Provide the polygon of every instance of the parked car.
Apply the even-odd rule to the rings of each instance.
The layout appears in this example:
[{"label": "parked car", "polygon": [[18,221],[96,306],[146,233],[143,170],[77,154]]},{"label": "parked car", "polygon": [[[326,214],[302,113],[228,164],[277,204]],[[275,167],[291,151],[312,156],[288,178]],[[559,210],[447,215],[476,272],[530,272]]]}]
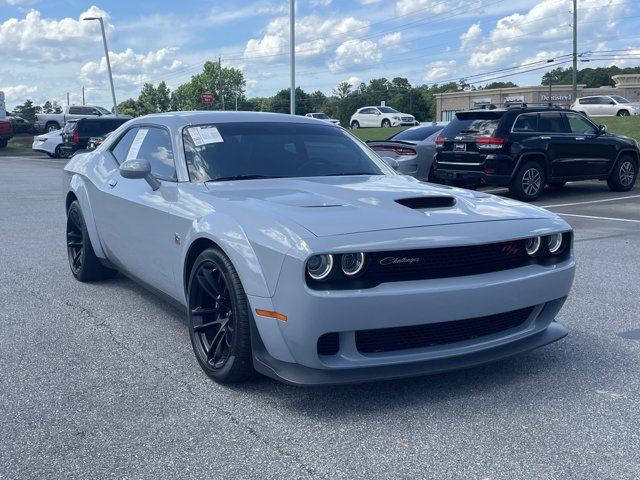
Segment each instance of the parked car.
[{"label": "parked car", "polygon": [[390,157],[398,163],[396,171],[402,174],[410,175],[422,181],[434,181],[432,166],[436,149],[435,139],[444,128],[445,124],[425,124],[407,129],[396,133],[384,141],[368,141],[367,144],[382,157]]},{"label": "parked car", "polygon": [[106,138],[110,135],[110,133],[106,133],[108,134],[98,136],[94,136],[90,137],[90,138],[87,145],[87,150],[93,150],[103,143]]},{"label": "parked car", "polygon": [[176,303],[186,312],[193,352],[204,371],[218,382],[240,382],[257,371],[290,384],[322,384],[368,381],[426,374],[487,363],[545,345],[564,337],[568,330],[554,319],[570,291],[574,275],[571,227],[555,213],[492,195],[422,183],[412,177],[398,175],[361,142],[340,127],[304,117],[264,113],[219,111],[158,114],[134,119],[114,132],[96,151],[76,154],[64,168],[63,181],[67,215],[66,243],[71,272],[80,282],[108,278],[121,271]]},{"label": "parked car", "polygon": [[32,151],[47,153],[52,158],[67,158],[69,153],[63,148],[62,129],[47,133],[35,136],[32,146]]},{"label": "parked car", "polygon": [[[116,117],[110,111],[102,107],[96,106],[69,106],[65,108],[64,113],[60,114],[37,114],[34,128],[38,131],[43,131],[48,132],[60,129],[64,127],[68,121],[76,120],[83,118]],[[118,118],[129,119],[133,117],[126,115],[118,115]]]},{"label": "parked car", "polygon": [[349,124],[351,128],[372,127],[393,127],[407,125],[416,125],[415,118],[411,115],[399,112],[391,107],[383,106],[370,106],[358,109],[351,117]]},{"label": "parked car", "polygon": [[340,125],[340,121],[337,119],[330,118],[327,114],[318,112],[319,113],[308,113],[304,116],[318,119],[332,123],[338,125]]},{"label": "parked car", "polygon": [[67,156],[73,155],[76,151],[87,149],[91,138],[105,135],[113,131],[128,121],[128,118],[120,117],[87,118],[80,119],[76,121],[69,121],[65,126],[62,132],[62,138],[64,143],[62,149]]},{"label": "parked car", "polygon": [[435,165],[435,178],[461,186],[473,186],[484,185],[507,186],[514,197],[526,201],[534,200],[541,195],[546,184],[558,189],[568,181],[595,179],[606,180],[612,191],[627,191],[633,188],[637,177],[639,157],[638,142],[628,137],[606,133],[606,126],[598,126],[579,113],[547,107],[543,108],[515,108],[503,110],[476,110],[456,113],[455,117],[436,140],[438,146]]},{"label": "parked car", "polygon": [[29,133],[33,131],[33,125],[22,117],[11,113],[7,113],[7,118],[11,123],[14,134]]},{"label": "parked car", "polygon": [[8,142],[13,136],[13,130],[11,121],[7,119],[0,119],[0,148],[4,148],[7,146]]},{"label": "parked car", "polygon": [[587,115],[591,117],[606,116],[621,116],[640,115],[640,103],[636,102],[631,102],[622,96],[616,95],[599,95],[583,97],[578,99],[571,105],[571,109]]}]

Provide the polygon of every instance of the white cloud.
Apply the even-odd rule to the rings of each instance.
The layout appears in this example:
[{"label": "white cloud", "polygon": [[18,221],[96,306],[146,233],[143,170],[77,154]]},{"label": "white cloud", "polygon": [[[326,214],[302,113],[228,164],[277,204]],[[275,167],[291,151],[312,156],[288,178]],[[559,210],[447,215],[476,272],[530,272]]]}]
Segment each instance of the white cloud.
[{"label": "white cloud", "polygon": [[463,50],[467,48],[470,45],[474,44],[480,37],[482,33],[482,30],[479,23],[474,23],[476,24],[471,25],[468,30],[464,33],[460,35],[460,40],[461,44],[460,49]]},{"label": "white cloud", "polygon": [[368,5],[380,3],[383,0],[357,0],[363,5]]},{"label": "white cloud", "polygon": [[[138,54],[129,48],[122,52],[109,52],[114,81],[120,89],[143,84],[148,81],[154,82],[154,78],[178,69],[183,66],[182,62],[176,59],[177,48],[165,48],[155,51],[150,51],[145,54]],[[79,77],[86,85],[101,85],[107,82],[107,68],[106,61],[103,56],[99,63],[95,62],[87,62],[80,68]]]},{"label": "white cloud", "polygon": [[424,77],[424,80],[428,82],[433,82],[447,77],[452,75],[458,63],[454,60],[450,60],[448,61],[435,61],[430,63],[427,67],[427,72]]},{"label": "white cloud", "polygon": [[355,87],[359,86],[362,81],[362,79],[356,76],[351,76],[345,81]]},{"label": "white cloud", "polygon": [[469,59],[469,65],[473,68],[477,68],[492,67],[497,65],[507,58],[511,58],[510,54],[512,53],[513,49],[512,47],[498,47],[486,52],[480,51],[472,53]]},{"label": "white cloud", "polygon": [[309,5],[313,8],[322,7],[326,7],[332,4],[332,0],[310,0]]},{"label": "white cloud", "polygon": [[4,91],[7,102],[20,103],[28,98],[32,97],[33,95],[37,94],[38,90],[38,86],[29,86],[22,84],[18,84],[20,85],[0,87],[0,91]]},{"label": "white cloud", "polygon": [[520,65],[529,65],[536,62],[540,62],[555,58],[559,56],[564,54],[565,52],[561,50],[550,51],[546,50],[543,50],[536,53],[535,55],[527,57],[521,61]]},{"label": "white cloud", "polygon": [[352,39],[345,42],[336,48],[334,57],[329,63],[329,67],[331,71],[335,72],[348,67],[353,67],[365,64],[373,63],[377,63],[381,60],[382,55],[376,43],[369,40],[360,40]]},{"label": "white cloud", "polygon": [[105,20],[105,27],[109,33],[114,27],[110,24],[108,13],[93,5],[76,19],[71,18],[53,19],[42,18],[40,11],[31,9],[23,19],[11,18],[0,24],[0,51],[10,52],[11,58],[15,61],[38,62],[43,60],[52,61],[66,61],[80,58],[81,54],[86,51],[87,44],[101,42],[100,30],[98,22],[89,22],[80,20],[88,16],[102,16]]},{"label": "white cloud", "polygon": [[396,5],[396,11],[398,15],[405,15],[417,12],[428,12],[431,14],[438,14],[446,12],[458,7],[464,2],[460,1],[447,1],[447,2],[440,0],[397,0]]},{"label": "white cloud", "polygon": [[37,3],[38,0],[4,0],[4,3],[14,6],[19,5],[27,5]]},{"label": "white cloud", "polygon": [[404,42],[403,36],[401,32],[394,32],[383,36],[378,42],[378,45],[382,48],[393,50],[398,50],[403,46]]}]

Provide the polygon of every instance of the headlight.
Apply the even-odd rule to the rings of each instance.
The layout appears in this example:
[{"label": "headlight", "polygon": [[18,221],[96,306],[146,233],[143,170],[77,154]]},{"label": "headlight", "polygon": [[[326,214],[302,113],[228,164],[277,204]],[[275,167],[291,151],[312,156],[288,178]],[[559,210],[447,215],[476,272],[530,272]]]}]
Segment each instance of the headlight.
[{"label": "headlight", "polygon": [[396,120],[400,121],[401,119],[401,117],[399,116],[394,116],[392,117],[395,121]]},{"label": "headlight", "polygon": [[560,233],[547,236],[547,245],[549,252],[553,254],[557,254],[562,248],[563,244],[563,235]]},{"label": "headlight", "polygon": [[537,236],[539,237],[534,237],[527,239],[525,247],[528,255],[533,256],[537,254],[540,250],[541,245],[542,241],[541,242],[541,237]]},{"label": "headlight", "polygon": [[356,275],[361,272],[365,264],[365,254],[360,252],[361,253],[353,253],[343,254],[341,258],[341,267],[344,274],[351,277]]},{"label": "headlight", "polygon": [[309,258],[306,266],[308,275],[313,279],[319,281],[323,280],[327,278],[331,272],[333,267],[333,256],[330,254],[321,254],[319,255],[315,255]]}]

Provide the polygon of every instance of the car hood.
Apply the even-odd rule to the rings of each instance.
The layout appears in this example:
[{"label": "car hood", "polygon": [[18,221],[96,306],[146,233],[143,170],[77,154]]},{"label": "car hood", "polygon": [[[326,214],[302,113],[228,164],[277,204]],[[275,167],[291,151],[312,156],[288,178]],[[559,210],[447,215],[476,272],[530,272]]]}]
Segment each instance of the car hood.
[{"label": "car hood", "polygon": [[239,206],[279,218],[287,218],[319,237],[373,231],[464,223],[524,219],[556,218],[552,213],[537,207],[483,193],[422,183],[411,177],[394,175],[390,176],[360,176],[292,178],[208,183],[207,188],[210,194]]}]

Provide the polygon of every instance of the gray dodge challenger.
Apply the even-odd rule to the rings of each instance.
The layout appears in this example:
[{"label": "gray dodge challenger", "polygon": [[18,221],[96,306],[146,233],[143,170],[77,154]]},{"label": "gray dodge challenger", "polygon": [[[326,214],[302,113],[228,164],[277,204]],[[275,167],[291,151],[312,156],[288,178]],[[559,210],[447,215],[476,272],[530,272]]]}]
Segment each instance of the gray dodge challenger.
[{"label": "gray dodge challenger", "polygon": [[123,273],[185,309],[195,358],[206,373],[219,382],[241,382],[258,372],[290,384],[311,385],[370,381],[427,374],[493,362],[564,338],[568,330],[554,319],[570,291],[574,276],[571,227],[554,214],[537,207],[483,193],[422,183],[414,178],[397,174],[370,148],[341,127],[311,118],[251,112],[179,112],[140,117],[121,126],[94,151],[75,155],[63,169],[67,218],[66,237],[70,269],[80,282],[104,279]]}]

